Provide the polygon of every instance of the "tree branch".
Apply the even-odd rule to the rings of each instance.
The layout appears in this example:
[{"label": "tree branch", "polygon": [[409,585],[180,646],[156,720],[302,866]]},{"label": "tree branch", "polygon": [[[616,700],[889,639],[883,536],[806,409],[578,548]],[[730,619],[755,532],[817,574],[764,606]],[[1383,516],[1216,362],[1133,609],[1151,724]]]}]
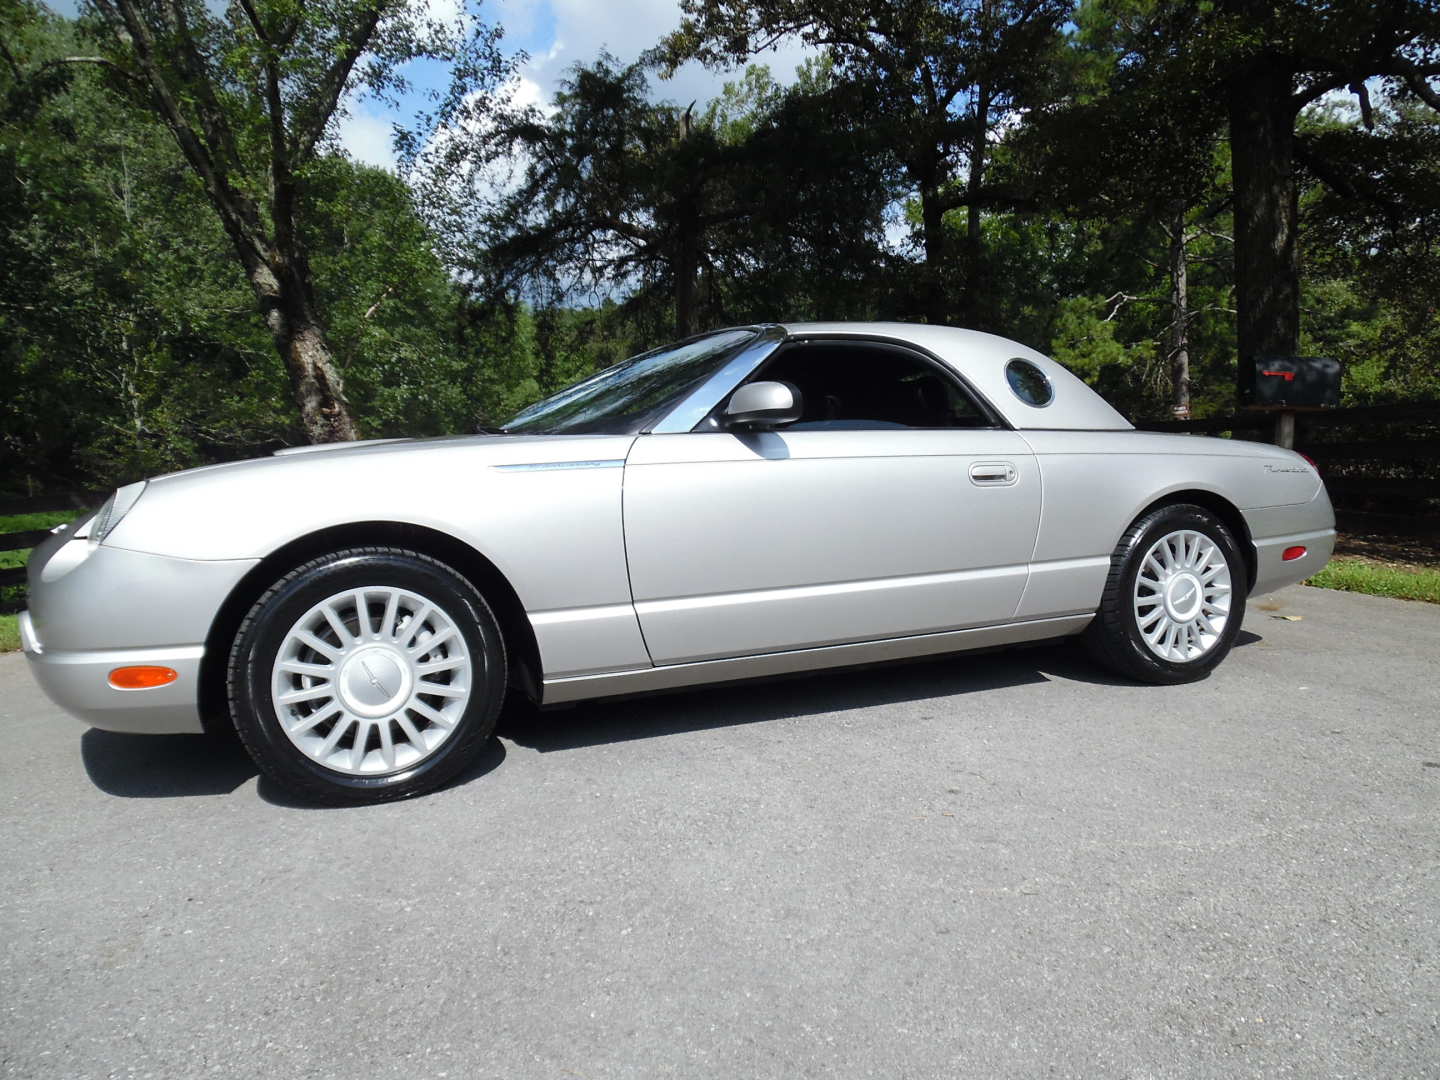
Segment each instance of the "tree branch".
[{"label": "tree branch", "polygon": [[[190,30],[187,17],[180,0],[168,0],[163,8],[172,31],[178,41],[180,66],[195,96],[202,131],[213,155],[222,155],[228,169],[238,168],[240,161],[235,142],[226,117],[215,96],[212,83]],[[122,7],[133,6],[133,0],[122,0]]]},{"label": "tree branch", "polygon": [[1405,84],[1418,98],[1434,110],[1440,113],[1440,94],[1430,87],[1425,76],[1418,73],[1407,73],[1404,77]]},{"label": "tree branch", "polygon": [[229,181],[225,166],[216,162],[209,148],[190,125],[159,67],[154,37],[136,9],[133,0],[93,0],[116,37],[122,41],[128,36],[135,57],[159,113],[191,167],[201,179],[210,198],[247,269],[265,262],[264,232],[257,209],[248,197],[236,191]]},{"label": "tree branch", "polygon": [[322,137],[337,107],[354,66],[370,41],[381,17],[396,0],[372,0],[370,6],[363,11],[348,35],[342,35],[335,60],[321,78],[316,96],[321,105],[303,126],[298,123],[292,165],[307,160]]},{"label": "tree branch", "polygon": [[239,0],[255,34],[262,54],[265,80],[265,96],[271,154],[270,172],[274,203],[273,215],[277,246],[287,254],[293,250],[295,188],[291,169],[283,100],[281,95],[279,69],[274,49],[252,0]]}]

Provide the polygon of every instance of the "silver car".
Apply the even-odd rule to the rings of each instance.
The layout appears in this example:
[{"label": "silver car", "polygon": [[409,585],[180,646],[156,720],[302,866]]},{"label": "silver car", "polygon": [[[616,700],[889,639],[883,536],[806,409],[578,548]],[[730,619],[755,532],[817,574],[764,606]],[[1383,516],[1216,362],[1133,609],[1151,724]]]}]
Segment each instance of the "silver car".
[{"label": "silver car", "polygon": [[1327,563],[1335,539],[1333,511],[1318,473],[1301,455],[1266,444],[1139,432],[1075,376],[1037,352],[1001,337],[939,326],[840,323],[723,329],[628,359],[525,410],[494,434],[293,448],[266,459],[196,469],[122,487],[95,514],[47,539],[29,560],[29,611],[20,618],[24,648],[38,681],[59,706],[96,728],[132,732],[237,731],[260,769],[299,796],[327,802],[369,802],[427,791],[459,773],[489,739],[508,692],[542,705],[1075,635],[1109,668],[1147,683],[1180,683],[1204,677],[1231,649],[1249,597],[1304,579]]}]

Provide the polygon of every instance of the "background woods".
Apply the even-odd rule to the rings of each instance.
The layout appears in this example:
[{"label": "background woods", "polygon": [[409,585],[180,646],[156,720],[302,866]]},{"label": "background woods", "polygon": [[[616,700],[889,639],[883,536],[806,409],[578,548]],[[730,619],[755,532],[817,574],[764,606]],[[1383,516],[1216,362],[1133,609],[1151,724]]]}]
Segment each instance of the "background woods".
[{"label": "background woods", "polygon": [[[570,67],[554,94],[518,94],[522,53],[508,45],[492,11],[396,0],[92,0],[61,14],[31,0],[0,0],[0,495],[47,486],[86,488],[303,441],[456,431],[498,421],[570,380],[666,339],[749,320],[903,317],[1003,332],[1053,354],[1136,417],[1229,414],[1239,358],[1276,353],[1332,354],[1345,362],[1347,405],[1440,399],[1440,11],[1426,0],[1358,3],[1142,0],[681,0],[678,26],[633,64],[603,52]],[[352,159],[336,129],[360,100],[382,103],[397,117],[393,170]],[[667,101],[673,71],[693,59],[725,72],[726,87],[710,99]],[[769,69],[766,48],[799,41],[808,58],[797,73]]]}]

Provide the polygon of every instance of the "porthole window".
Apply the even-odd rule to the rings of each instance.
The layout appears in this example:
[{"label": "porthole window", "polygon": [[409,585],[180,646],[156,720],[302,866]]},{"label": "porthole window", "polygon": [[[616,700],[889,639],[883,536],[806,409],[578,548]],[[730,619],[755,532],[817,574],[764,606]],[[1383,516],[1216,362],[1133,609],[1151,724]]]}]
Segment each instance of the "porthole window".
[{"label": "porthole window", "polygon": [[1006,366],[1007,381],[1014,394],[1023,402],[1034,407],[1045,407],[1053,400],[1053,389],[1047,376],[1032,362],[1018,358],[1009,361]]}]

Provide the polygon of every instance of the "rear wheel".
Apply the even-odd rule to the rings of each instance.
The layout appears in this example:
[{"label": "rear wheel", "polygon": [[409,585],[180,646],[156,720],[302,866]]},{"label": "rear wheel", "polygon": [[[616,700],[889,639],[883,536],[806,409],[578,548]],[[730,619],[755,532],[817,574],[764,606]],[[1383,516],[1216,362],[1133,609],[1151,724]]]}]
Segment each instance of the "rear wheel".
[{"label": "rear wheel", "polygon": [[1247,583],[1246,565],[1230,530],[1209,510],[1190,504],[1177,504],[1151,511],[1132,525],[1116,547],[1099,611],[1085,633],[1085,641],[1094,658],[1117,672],[1145,682],[1161,684],[1188,682],[1205,677],[1229,653],[1243,621]]},{"label": "rear wheel", "polygon": [[437,788],[472,762],[492,732],[506,689],[505,653],[498,623],[486,602],[468,581],[443,564],[417,552],[388,548],[354,548],[318,558],[290,571],[256,601],[239,629],[230,654],[228,686],[232,720],[249,753],[266,774],[300,797],[327,803],[363,803],[399,798]]}]

